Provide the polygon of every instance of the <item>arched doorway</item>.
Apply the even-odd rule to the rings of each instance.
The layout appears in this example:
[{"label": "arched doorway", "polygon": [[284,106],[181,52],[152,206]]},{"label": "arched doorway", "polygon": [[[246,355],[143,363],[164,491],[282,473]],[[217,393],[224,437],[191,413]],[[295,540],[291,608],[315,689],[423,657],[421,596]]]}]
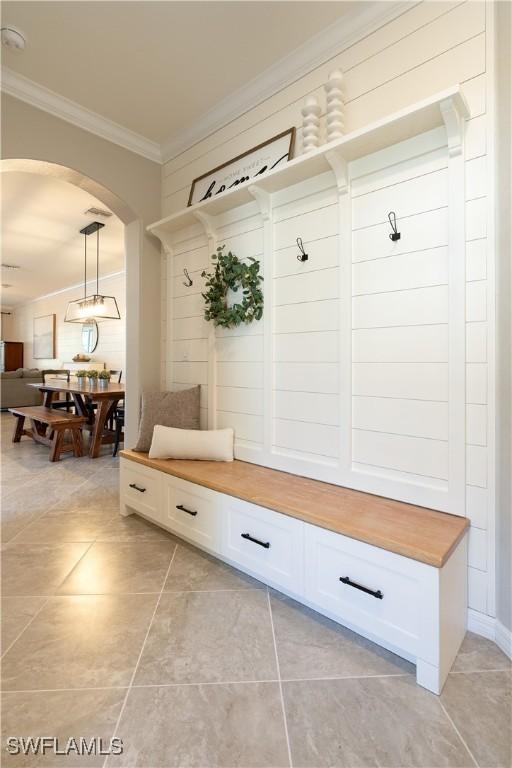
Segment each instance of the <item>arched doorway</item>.
[{"label": "arched doorway", "polygon": [[141,245],[142,223],[129,205],[106,187],[78,171],[58,164],[29,159],[2,159],[0,163],[1,174],[12,172],[26,173],[49,177],[69,183],[86,191],[107,207],[124,225],[124,238],[126,293],[126,359],[125,380],[127,393],[125,435],[127,444],[131,444],[135,439],[137,433],[140,396],[139,359],[140,296],[139,287],[139,275],[141,259]]}]

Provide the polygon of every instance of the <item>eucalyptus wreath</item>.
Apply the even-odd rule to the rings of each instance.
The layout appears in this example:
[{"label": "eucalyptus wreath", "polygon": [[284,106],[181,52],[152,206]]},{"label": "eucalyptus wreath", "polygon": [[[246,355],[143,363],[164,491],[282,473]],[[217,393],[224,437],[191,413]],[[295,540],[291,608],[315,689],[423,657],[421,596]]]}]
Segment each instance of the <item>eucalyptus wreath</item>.
[{"label": "eucalyptus wreath", "polygon": [[[205,312],[204,316],[207,321],[213,320],[215,325],[230,328],[262,318],[264,298],[260,285],[263,278],[259,273],[260,263],[252,257],[248,258],[249,263],[243,262],[230,251],[225,254],[223,246],[217,248],[217,253],[212,255],[212,261],[216,263],[212,272],[203,271],[202,276],[206,278],[205,284],[206,290],[202,295],[205,301]],[[228,306],[227,299],[228,290],[236,291],[242,290],[242,302]]]}]

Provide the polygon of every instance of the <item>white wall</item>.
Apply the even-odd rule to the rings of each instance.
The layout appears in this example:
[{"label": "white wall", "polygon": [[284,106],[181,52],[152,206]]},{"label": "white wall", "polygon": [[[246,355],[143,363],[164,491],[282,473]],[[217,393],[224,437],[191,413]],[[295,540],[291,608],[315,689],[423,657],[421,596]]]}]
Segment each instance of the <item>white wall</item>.
[{"label": "white wall", "polygon": [[[492,145],[493,53],[492,7],[479,2],[423,2],[412,4],[397,18],[357,42],[332,59],[168,162],[163,169],[163,216],[185,207],[192,179],[293,124],[299,129],[297,147],[301,151],[300,109],[306,94],[317,94],[323,103],[323,85],[333,67],[341,67],[345,74],[346,129],[347,133],[459,82],[472,112],[466,127],[466,222],[467,332],[466,513],[471,519],[469,555],[469,606],[477,612],[494,615],[494,287],[494,265],[491,184],[493,169]],[[164,355],[163,378],[168,387],[200,382],[204,385],[203,424],[207,419],[208,353],[206,324],[201,320],[200,269],[207,263],[208,251],[204,239],[189,237],[162,275],[168,279],[163,288],[164,318],[162,337]],[[257,445],[261,439],[261,352],[258,327],[249,328],[241,344],[221,342],[221,360],[216,382],[222,386],[222,368],[229,372],[230,391],[220,395],[228,398],[231,410],[220,422],[233,424],[246,442]],[[315,359],[325,365],[323,373],[317,370],[314,380],[326,388],[324,392],[315,391],[315,402],[307,406],[303,395],[294,412],[325,412],[333,419],[324,397],[337,392],[337,382],[329,390],[329,329],[321,327],[325,334],[320,347],[312,345],[309,358],[298,338],[295,353],[289,346],[294,343],[290,333],[285,346],[278,346],[287,361],[295,362],[305,355],[302,373],[311,381],[314,375],[311,364]],[[283,418],[275,431],[281,443],[295,447],[330,444],[328,435],[337,425],[318,422],[298,432],[292,420]],[[377,449],[380,456],[388,455],[394,438],[384,433],[382,445],[360,440],[358,450],[370,460],[371,451]],[[425,443],[425,460],[443,480],[442,447],[437,460],[431,443]],[[252,390],[250,408],[244,399],[245,413],[236,412],[235,384]],[[384,289],[380,299],[364,296],[365,312],[381,311],[374,302],[385,301],[393,308],[393,296]],[[195,281],[195,288],[183,296],[180,274],[185,264]],[[439,319],[443,297],[432,298],[443,279],[424,296],[426,309],[434,303]],[[279,322],[297,324],[301,318],[292,307],[281,310]],[[256,226],[252,244],[244,243],[244,255],[261,253]],[[284,417],[294,398],[290,393],[276,402]],[[363,227],[371,222],[371,205],[361,219]],[[236,233],[233,228],[227,233],[236,250]],[[358,268],[359,278],[363,282],[371,277]],[[407,313],[401,321],[390,324],[407,327]],[[324,281],[317,289],[321,291],[336,281]],[[383,371],[375,367],[374,376],[382,377]],[[423,320],[426,334],[431,320]],[[325,262],[325,271],[337,268]],[[281,283],[285,296],[287,276]],[[435,380],[440,381],[438,372],[432,371]]]},{"label": "white wall", "polygon": [[[75,288],[43,298],[38,299],[12,309],[8,340],[24,342],[24,367],[49,368],[65,367],[77,353],[84,353],[81,344],[81,325],[73,323],[65,323],[64,319],[68,302],[83,295],[83,288]],[[99,342],[96,350],[91,356],[91,360],[105,363],[107,368],[125,372],[126,318],[125,277],[123,273],[110,278],[100,279],[99,290],[106,295],[115,296],[121,316],[121,320],[106,320],[99,323]],[[33,318],[49,314],[56,314],[56,358],[46,360],[33,358]]]}]

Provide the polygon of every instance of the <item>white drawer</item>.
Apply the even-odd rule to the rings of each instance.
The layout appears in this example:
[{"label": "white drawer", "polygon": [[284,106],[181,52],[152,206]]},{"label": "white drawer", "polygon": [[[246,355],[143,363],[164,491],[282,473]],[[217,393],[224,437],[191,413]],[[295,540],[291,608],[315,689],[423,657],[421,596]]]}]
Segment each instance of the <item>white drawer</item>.
[{"label": "white drawer", "polygon": [[344,623],[348,624],[415,656],[418,649],[418,638],[421,630],[420,619],[424,580],[430,576],[426,571],[429,566],[324,529],[305,524],[305,596],[307,600],[320,606]]},{"label": "white drawer", "polygon": [[161,473],[130,461],[121,460],[120,473],[120,489],[121,501],[127,506],[146,515],[156,521],[160,521],[161,491]]},{"label": "white drawer", "polygon": [[222,511],[218,503],[219,495],[200,486],[172,477],[165,477],[164,485],[163,524],[177,534],[213,552],[219,552],[222,535]]},{"label": "white drawer", "polygon": [[231,497],[225,497],[227,511],[223,552],[224,556],[235,563],[277,586],[281,586],[297,594],[302,593],[303,579],[303,522],[290,517]]}]

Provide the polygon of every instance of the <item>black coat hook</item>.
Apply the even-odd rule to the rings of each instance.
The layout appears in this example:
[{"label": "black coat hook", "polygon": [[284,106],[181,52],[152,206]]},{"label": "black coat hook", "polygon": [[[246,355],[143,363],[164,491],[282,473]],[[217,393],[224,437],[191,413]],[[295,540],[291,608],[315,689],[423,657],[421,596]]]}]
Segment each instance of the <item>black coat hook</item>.
[{"label": "black coat hook", "polygon": [[393,231],[393,232],[389,234],[389,238],[393,241],[397,241],[401,238],[401,234],[397,231],[396,218],[396,213],[393,211],[389,211],[388,216],[389,222]]},{"label": "black coat hook", "polygon": [[183,282],[183,285],[187,287],[191,287],[193,284],[193,282],[188,272],[187,268],[184,268],[183,271],[184,275],[186,278],[186,282]]},{"label": "black coat hook", "polygon": [[297,255],[297,260],[301,261],[299,262],[304,262],[308,260],[308,254],[305,252],[302,239],[301,237],[298,237],[296,241],[300,251],[300,254]]}]

